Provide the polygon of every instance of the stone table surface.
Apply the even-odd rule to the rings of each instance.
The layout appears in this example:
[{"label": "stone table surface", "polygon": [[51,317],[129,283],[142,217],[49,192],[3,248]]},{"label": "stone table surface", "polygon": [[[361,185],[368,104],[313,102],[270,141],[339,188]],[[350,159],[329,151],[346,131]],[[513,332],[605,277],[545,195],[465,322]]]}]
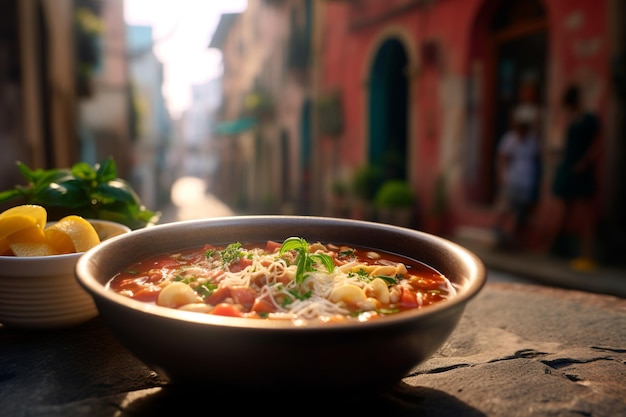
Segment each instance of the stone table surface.
[{"label": "stone table surface", "polygon": [[514,283],[488,283],[479,295],[469,303],[458,326],[447,341],[433,356],[386,393],[374,393],[363,387],[363,396],[336,399],[325,401],[322,396],[304,391],[296,398],[287,398],[279,392],[261,397],[242,392],[215,392],[205,387],[192,388],[171,386],[129,353],[98,318],[72,329],[43,332],[22,331],[0,326],[0,415],[5,417],[48,416],[130,417],[171,415],[182,416],[210,415],[218,411],[236,415],[262,412],[307,415],[329,414],[403,416],[626,416],[626,299],[577,291]]}]

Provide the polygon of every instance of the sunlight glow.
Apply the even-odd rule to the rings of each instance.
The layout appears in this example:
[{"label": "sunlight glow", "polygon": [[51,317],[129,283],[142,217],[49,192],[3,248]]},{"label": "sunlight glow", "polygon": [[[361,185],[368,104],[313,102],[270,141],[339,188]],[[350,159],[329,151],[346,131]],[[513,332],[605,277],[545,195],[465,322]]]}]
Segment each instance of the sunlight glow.
[{"label": "sunlight glow", "polygon": [[208,0],[125,0],[124,12],[126,23],[132,25],[147,25],[153,27],[153,36],[157,42],[154,50],[155,54],[164,65],[164,95],[172,116],[176,118],[188,107],[191,99],[191,85],[207,81],[221,75],[221,52],[214,50],[209,50],[208,46],[222,13],[241,12],[247,8],[247,0],[230,0],[226,1]]}]

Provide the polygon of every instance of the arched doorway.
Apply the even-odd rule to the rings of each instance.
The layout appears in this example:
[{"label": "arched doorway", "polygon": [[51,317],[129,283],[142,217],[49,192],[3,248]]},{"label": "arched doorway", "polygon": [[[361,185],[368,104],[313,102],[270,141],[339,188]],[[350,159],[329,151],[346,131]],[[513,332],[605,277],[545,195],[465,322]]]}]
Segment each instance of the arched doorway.
[{"label": "arched doorway", "polygon": [[[466,188],[468,200],[481,204],[492,204],[497,193],[495,172],[496,150],[500,139],[509,126],[511,112],[524,99],[540,112],[545,106],[545,98],[547,70],[547,21],[544,8],[540,0],[515,0],[508,1],[492,0],[485,3],[476,20],[471,43],[471,66],[474,71],[470,77],[469,94],[470,108],[470,126],[477,126],[473,131],[474,137],[470,137],[468,155],[472,155],[473,164],[468,168]],[[543,128],[540,123],[537,127],[540,138]]]},{"label": "arched doorway", "polygon": [[396,39],[388,39],[380,47],[375,57],[371,72],[369,90],[369,138],[368,159],[370,165],[380,169],[384,179],[406,179],[407,177],[408,86],[407,71],[408,60],[406,52],[402,44]]}]

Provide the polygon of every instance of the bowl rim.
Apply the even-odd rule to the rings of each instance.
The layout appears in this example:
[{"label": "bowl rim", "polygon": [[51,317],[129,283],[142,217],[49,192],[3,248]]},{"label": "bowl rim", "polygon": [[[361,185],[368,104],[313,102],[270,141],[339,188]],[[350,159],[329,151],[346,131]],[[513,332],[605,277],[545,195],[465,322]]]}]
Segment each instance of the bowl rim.
[{"label": "bowl rim", "polygon": [[[94,299],[97,305],[101,303],[114,304],[141,314],[154,315],[165,319],[190,323],[252,329],[299,330],[345,331],[347,329],[363,329],[394,324],[401,325],[418,317],[426,319],[459,308],[464,308],[466,303],[478,294],[486,282],[486,267],[478,256],[466,248],[443,237],[418,230],[387,224],[354,219],[319,216],[289,215],[234,215],[178,221],[150,226],[110,238],[84,253],[78,260],[75,267],[75,276],[79,283]],[[101,283],[91,272],[90,267],[101,252],[121,244],[128,239],[142,239],[153,240],[148,237],[156,231],[200,226],[207,227],[213,225],[225,227],[266,222],[285,222],[283,221],[312,223],[319,222],[380,230],[412,235],[433,243],[454,253],[461,260],[472,266],[467,282],[456,295],[448,300],[423,308],[409,310],[379,319],[362,322],[319,323],[314,321],[301,325],[296,324],[289,320],[266,320],[220,316],[186,311],[150,304],[129,298],[106,288],[106,283]]]}]

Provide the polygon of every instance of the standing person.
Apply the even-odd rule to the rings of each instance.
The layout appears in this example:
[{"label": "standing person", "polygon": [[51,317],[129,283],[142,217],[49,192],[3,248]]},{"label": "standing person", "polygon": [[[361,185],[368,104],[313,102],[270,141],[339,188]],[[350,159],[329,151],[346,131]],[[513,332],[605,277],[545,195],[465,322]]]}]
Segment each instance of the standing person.
[{"label": "standing person", "polygon": [[[496,227],[496,232],[500,245],[509,246],[516,246],[520,244],[538,194],[540,146],[534,127],[535,116],[522,107],[518,107],[514,112],[512,118],[512,128],[504,134],[498,146],[497,153],[497,164],[500,199],[498,203],[498,211]],[[507,230],[512,222],[512,237],[508,236]]]},{"label": "standing person", "polygon": [[561,104],[567,118],[567,126],[564,146],[560,161],[557,166],[552,186],[552,192],[559,202],[558,208],[557,227],[553,242],[565,231],[570,230],[572,225],[576,226],[579,243],[578,256],[572,261],[571,266],[575,269],[584,271],[593,269],[595,265],[593,252],[596,217],[594,207],[594,198],[597,192],[596,171],[600,150],[599,136],[601,127],[597,115],[583,109],[579,87],[571,85],[564,91]]}]

